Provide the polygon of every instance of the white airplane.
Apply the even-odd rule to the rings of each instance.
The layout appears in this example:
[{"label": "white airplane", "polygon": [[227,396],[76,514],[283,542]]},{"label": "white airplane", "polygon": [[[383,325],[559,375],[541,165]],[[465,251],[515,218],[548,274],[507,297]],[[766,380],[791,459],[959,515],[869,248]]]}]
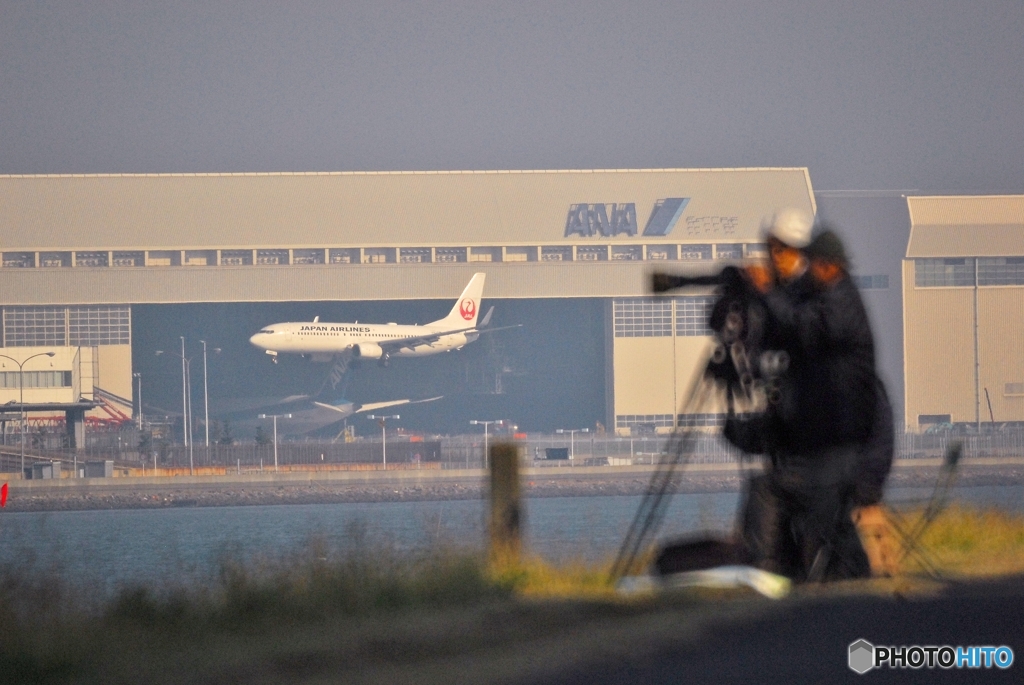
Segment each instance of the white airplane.
[{"label": "white airplane", "polygon": [[441,399],[441,396],[415,400],[405,399],[361,404],[345,399],[332,401],[320,400],[310,395],[298,395],[279,399],[266,399],[223,401],[211,412],[218,419],[231,422],[235,429],[244,431],[250,428],[258,414],[275,414],[280,416],[280,429],[286,434],[305,434],[322,430],[354,415],[399,406],[432,402]]},{"label": "white airplane", "polygon": [[311,322],[289,322],[274,324],[263,328],[249,339],[252,344],[266,351],[276,363],[278,354],[285,353],[307,355],[314,361],[324,362],[334,360],[340,355],[344,367],[349,359],[375,359],[383,366],[387,366],[391,357],[416,357],[456,350],[477,339],[493,313],[492,306],[477,327],[477,322],[485,279],[485,273],[475,273],[447,317],[425,325],[338,323],[320,322],[318,316]]}]

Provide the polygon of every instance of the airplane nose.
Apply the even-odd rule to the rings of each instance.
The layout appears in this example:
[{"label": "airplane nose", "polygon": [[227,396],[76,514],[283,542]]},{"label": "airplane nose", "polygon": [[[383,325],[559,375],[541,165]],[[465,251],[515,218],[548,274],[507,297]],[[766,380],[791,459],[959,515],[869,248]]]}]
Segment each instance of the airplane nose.
[{"label": "airplane nose", "polygon": [[250,337],[249,342],[257,347],[263,348],[265,347],[262,343],[265,334],[257,333]]}]

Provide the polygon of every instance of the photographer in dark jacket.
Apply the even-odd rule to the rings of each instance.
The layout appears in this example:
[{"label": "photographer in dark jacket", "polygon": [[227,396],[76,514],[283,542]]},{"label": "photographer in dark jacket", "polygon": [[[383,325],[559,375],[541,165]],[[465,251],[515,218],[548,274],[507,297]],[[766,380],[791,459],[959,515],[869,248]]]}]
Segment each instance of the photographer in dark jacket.
[{"label": "photographer in dark jacket", "polygon": [[797,210],[785,210],[772,217],[767,236],[775,287],[763,287],[763,304],[769,315],[765,347],[786,352],[790,366],[779,379],[779,392],[764,415],[764,445],[770,461],[765,475],[750,480],[742,517],[743,539],[755,565],[800,580],[818,581],[870,575],[868,562],[850,517],[854,487],[857,481],[859,455],[871,436],[877,412],[878,395],[873,342],[866,312],[852,279],[842,269],[826,282],[819,279],[812,266],[811,217]]},{"label": "photographer in dark jacket", "polygon": [[[860,445],[856,465],[851,502],[853,508],[853,518],[861,534],[873,571],[882,574],[891,572],[891,559],[887,558],[886,536],[887,522],[879,504],[882,498],[884,484],[891,469],[894,456],[894,426],[892,409],[883,382],[875,375],[876,403],[872,426],[866,439]],[[806,250],[810,259],[810,270],[818,287],[826,293],[838,284],[849,281],[849,262],[842,242],[832,230],[825,230],[816,237]]]}]

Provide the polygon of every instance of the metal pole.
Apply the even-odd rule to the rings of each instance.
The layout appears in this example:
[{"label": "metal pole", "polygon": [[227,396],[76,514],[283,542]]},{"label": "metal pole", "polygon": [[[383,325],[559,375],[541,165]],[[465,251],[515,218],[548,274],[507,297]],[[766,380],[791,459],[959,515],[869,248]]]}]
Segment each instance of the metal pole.
[{"label": "metal pole", "polygon": [[[192,403],[190,377],[190,360],[185,360],[186,371],[188,404],[187,402],[188,413],[186,419],[186,425],[187,431],[190,435],[193,426],[192,417]],[[188,444],[190,465],[190,475],[194,475],[194,459],[193,455],[194,445],[194,440],[190,440]]]},{"label": "metal pole", "polygon": [[20,442],[21,468],[22,479],[26,476],[24,467],[25,457],[25,430],[26,414],[24,406],[24,399],[23,392],[24,388],[23,377],[23,366],[25,362],[22,362],[19,366],[19,382],[21,413],[21,438]]},{"label": "metal pole", "polygon": [[143,428],[143,412],[141,382],[142,374],[137,372],[133,374],[137,380],[138,410],[138,428],[141,432]]},{"label": "metal pole", "polygon": [[484,468],[487,469],[488,467],[488,458],[489,454],[488,447],[488,432],[489,422],[484,422],[485,437],[484,462]]},{"label": "metal pole", "polygon": [[273,431],[274,453],[274,458],[275,472],[279,471],[278,462],[277,433],[277,415],[273,415]]},{"label": "metal pole", "polygon": [[384,470],[386,470],[386,419],[382,419],[381,423],[382,429],[382,443],[383,465]]},{"label": "metal pole", "polygon": [[973,258],[974,270],[973,315],[974,361],[975,399],[975,415],[976,431],[980,433],[981,422],[980,415],[980,373],[978,316],[979,298],[978,258]]},{"label": "metal pole", "polygon": [[185,447],[189,447],[187,419],[188,413],[187,395],[186,372],[185,341],[183,336],[180,337],[181,343],[182,375],[183,389],[183,421],[184,427],[183,434]]},{"label": "metal pole", "polygon": [[207,452],[209,457],[209,449],[210,445],[209,436],[208,394],[207,360],[207,344],[205,340],[202,341],[203,349],[204,385],[204,407],[205,433]]}]

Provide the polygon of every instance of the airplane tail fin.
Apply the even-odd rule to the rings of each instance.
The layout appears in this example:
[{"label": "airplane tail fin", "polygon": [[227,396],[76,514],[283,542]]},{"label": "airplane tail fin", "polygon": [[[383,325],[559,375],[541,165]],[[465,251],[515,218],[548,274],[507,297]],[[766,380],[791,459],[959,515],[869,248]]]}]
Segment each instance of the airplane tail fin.
[{"label": "airplane tail fin", "polygon": [[464,328],[471,328],[476,326],[480,308],[485,279],[485,273],[475,273],[447,316],[428,325],[438,325],[453,329]]}]

